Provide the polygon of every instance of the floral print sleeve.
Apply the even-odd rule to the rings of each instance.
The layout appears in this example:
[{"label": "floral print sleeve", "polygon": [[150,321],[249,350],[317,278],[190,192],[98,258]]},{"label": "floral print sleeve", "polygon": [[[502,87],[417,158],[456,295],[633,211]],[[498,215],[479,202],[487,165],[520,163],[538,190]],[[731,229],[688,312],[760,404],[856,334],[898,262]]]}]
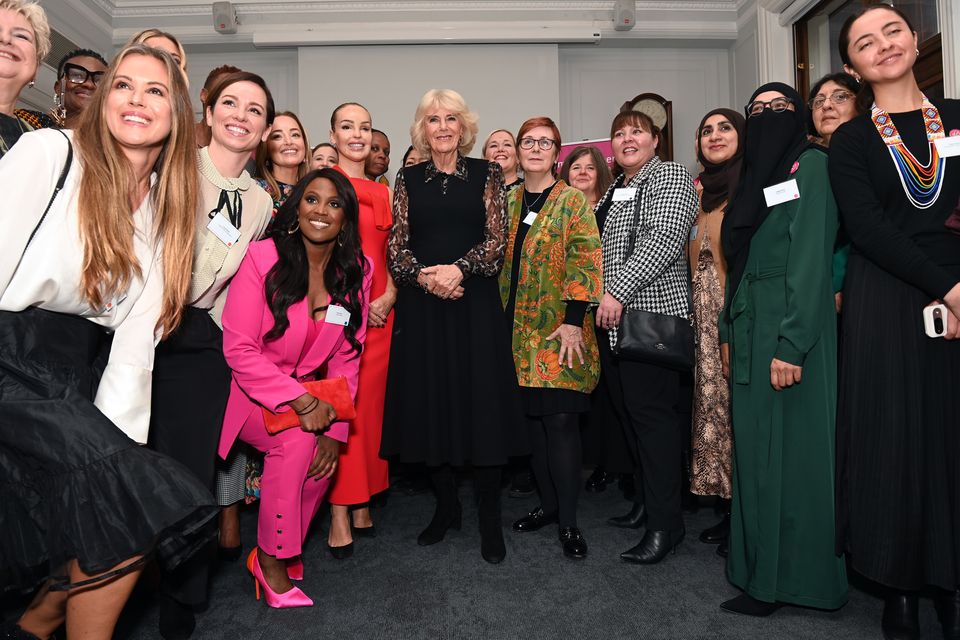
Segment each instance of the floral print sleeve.
[{"label": "floral print sleeve", "polygon": [[387,255],[388,268],[397,286],[416,285],[419,273],[424,267],[413,254],[409,246],[409,201],[403,171],[400,171],[394,188],[393,211],[393,226],[389,237]]},{"label": "floral print sleeve", "polygon": [[484,193],[484,204],[486,211],[486,222],[484,232],[484,240],[469,250],[467,254],[453,263],[463,272],[465,279],[472,275],[491,277],[496,276],[502,267],[507,240],[506,188],[501,167],[497,162],[489,162]]}]

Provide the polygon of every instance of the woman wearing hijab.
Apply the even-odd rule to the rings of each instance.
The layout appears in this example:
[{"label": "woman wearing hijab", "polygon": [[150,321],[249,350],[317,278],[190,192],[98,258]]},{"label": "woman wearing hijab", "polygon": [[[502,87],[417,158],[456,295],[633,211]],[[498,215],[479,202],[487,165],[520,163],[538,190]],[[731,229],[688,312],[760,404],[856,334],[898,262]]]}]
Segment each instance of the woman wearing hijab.
[{"label": "woman wearing hijab", "polygon": [[783,603],[829,609],[840,608],[848,597],[844,562],[834,554],[834,473],[837,352],[831,264],[839,217],[828,179],[826,153],[806,142],[806,110],[796,90],[782,83],[767,83],[755,91],[748,104],[744,154],[745,169],[741,185],[722,223],[721,242],[728,269],[726,304],[720,324],[721,343],[728,343],[734,437],[733,491],[727,577],[745,593],[720,605],[726,611],[755,616],[769,615]]},{"label": "woman wearing hijab", "polygon": [[716,320],[723,306],[727,266],[720,246],[721,228],[725,209],[739,182],[743,163],[743,140],[746,121],[742,115],[730,109],[718,108],[706,113],[697,129],[696,150],[698,159],[703,169],[696,181],[700,206],[690,237],[688,252],[692,277],[694,321],[698,337],[696,356],[691,444],[690,490],[694,494],[719,497],[724,516],[720,523],[703,531],[699,539],[706,544],[719,544],[717,554],[726,557],[729,528],[729,502],[731,495],[732,440],[726,363],[722,361]]}]

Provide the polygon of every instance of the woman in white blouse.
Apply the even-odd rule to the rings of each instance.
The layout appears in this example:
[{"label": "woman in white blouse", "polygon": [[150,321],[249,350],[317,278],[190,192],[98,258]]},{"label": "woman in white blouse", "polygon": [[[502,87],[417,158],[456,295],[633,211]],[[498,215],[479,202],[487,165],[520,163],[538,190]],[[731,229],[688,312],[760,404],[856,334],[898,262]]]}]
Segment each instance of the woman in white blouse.
[{"label": "woman in white blouse", "polygon": [[[200,180],[200,202],[194,213],[195,233],[192,278],[180,327],[158,345],[154,367],[153,408],[149,440],[150,447],[184,464],[203,485],[214,489],[216,451],[230,388],[231,371],[223,355],[223,335],[220,319],[229,283],[237,271],[250,243],[260,238],[269,222],[274,202],[244,169],[250,155],[267,136],[275,114],[274,102],[264,79],[255,74],[241,71],[222,75],[208,92],[204,120],[210,131],[210,145],[196,151]],[[207,602],[208,553],[200,555],[163,579],[159,621],[163,637],[188,637],[194,626],[194,610]]]},{"label": "woman in white blouse", "polygon": [[[26,134],[0,162],[0,186],[6,198],[0,213],[0,400],[0,483],[5,487],[0,518],[0,586],[23,589],[46,583],[10,635],[48,637],[65,621],[68,636],[107,640],[147,556],[153,552],[166,569],[178,565],[208,540],[205,525],[217,515],[210,492],[177,462],[139,445],[148,441],[155,337],[169,335],[179,324],[190,281],[198,187],[192,110],[185,80],[171,57],[153,48],[136,45],[123,48],[110,66],[78,128],[70,134],[48,129]],[[112,350],[98,383],[93,364],[104,330],[113,332]]]}]

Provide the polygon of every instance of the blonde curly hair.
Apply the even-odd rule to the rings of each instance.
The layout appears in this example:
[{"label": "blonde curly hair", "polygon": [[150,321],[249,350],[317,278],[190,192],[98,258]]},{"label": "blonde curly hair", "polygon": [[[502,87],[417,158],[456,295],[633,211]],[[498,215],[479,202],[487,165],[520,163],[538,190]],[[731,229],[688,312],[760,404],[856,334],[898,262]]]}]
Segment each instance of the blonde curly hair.
[{"label": "blonde curly hair", "polygon": [[412,144],[423,157],[428,158],[432,155],[426,133],[426,122],[427,112],[436,108],[448,109],[456,115],[461,125],[461,136],[457,151],[465,157],[472,149],[477,139],[478,127],[478,117],[474,112],[470,111],[464,99],[458,92],[448,89],[433,89],[424,94],[417,107],[413,123],[410,130]]}]

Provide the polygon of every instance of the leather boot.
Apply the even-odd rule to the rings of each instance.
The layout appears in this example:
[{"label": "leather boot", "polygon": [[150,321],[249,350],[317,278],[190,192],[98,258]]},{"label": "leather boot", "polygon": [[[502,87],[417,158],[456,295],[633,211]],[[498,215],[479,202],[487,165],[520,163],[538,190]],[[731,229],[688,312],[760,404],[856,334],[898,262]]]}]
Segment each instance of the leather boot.
[{"label": "leather boot", "polygon": [[437,499],[436,509],[433,518],[427,527],[418,537],[417,541],[420,546],[432,545],[442,541],[449,528],[461,529],[462,509],[457,494],[456,480],[452,469],[447,467],[434,470],[430,475]]},{"label": "leather boot", "polygon": [[729,534],[730,526],[730,513],[728,511],[719,523],[704,530],[699,537],[700,542],[707,544],[718,544],[726,540]]},{"label": "leather boot", "polygon": [[626,515],[608,518],[607,524],[615,527],[636,529],[641,527],[646,520],[646,514],[645,505],[640,503],[634,503],[631,509]]},{"label": "leather boot", "polygon": [[882,618],[882,630],[885,640],[915,640],[920,638],[918,611],[918,598],[916,593],[894,592],[886,597]]},{"label": "leather boot", "polygon": [[620,554],[622,560],[629,563],[640,564],[654,564],[659,562],[671,552],[675,552],[676,548],[685,536],[685,528],[671,531],[658,531],[648,529],[639,544],[627,551]]},{"label": "leather boot", "polygon": [[956,590],[952,592],[943,591],[935,597],[935,608],[943,630],[943,636],[945,640],[960,640],[960,590]]},{"label": "leather boot", "polygon": [[498,564],[505,558],[506,552],[502,529],[500,495],[500,468],[475,468],[476,489],[479,499],[478,506],[479,528],[481,539],[481,554],[484,560],[492,564]]}]

